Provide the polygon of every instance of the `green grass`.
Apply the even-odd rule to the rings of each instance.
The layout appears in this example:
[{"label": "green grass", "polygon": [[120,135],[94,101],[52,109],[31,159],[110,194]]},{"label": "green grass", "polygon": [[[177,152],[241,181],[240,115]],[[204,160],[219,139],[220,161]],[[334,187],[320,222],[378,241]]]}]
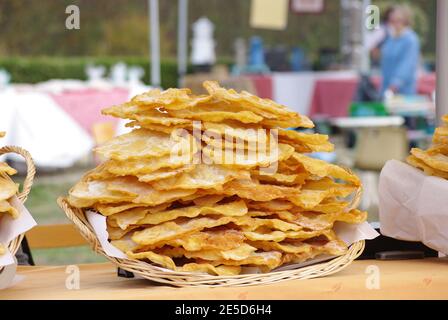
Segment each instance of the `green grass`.
[{"label": "green grass", "polygon": [[106,262],[107,260],[105,257],[98,255],[88,246],[82,247],[63,248],[47,249],[38,249],[32,250],[32,254],[36,265],[63,265],[76,264],[87,263]]},{"label": "green grass", "polygon": [[56,201],[58,197],[67,193],[72,184],[66,183],[39,183],[38,178],[31,191],[26,204],[27,208],[29,209],[33,216],[39,224],[48,224],[67,223],[69,222],[64,213],[58,206]]}]

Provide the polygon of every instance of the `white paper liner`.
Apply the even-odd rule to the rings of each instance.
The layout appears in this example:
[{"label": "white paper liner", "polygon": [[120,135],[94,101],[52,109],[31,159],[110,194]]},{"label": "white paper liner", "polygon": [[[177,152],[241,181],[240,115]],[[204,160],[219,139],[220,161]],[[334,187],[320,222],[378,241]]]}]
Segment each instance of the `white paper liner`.
[{"label": "white paper liner", "polygon": [[11,286],[17,281],[16,278],[15,274],[16,274],[17,265],[13,258],[13,263],[1,268],[0,275],[0,290],[5,289]]},{"label": "white paper liner", "polygon": [[395,160],[389,160],[384,167],[380,175],[379,192],[379,212],[381,233],[392,238],[410,241],[421,241],[428,247],[446,254],[448,253],[448,181],[438,177],[428,176],[422,171],[402,162]]},{"label": "white paper liner", "polygon": [[[2,216],[0,219],[0,242],[6,247],[10,241],[34,227],[36,223],[32,216],[19,199],[15,196],[9,200],[10,204],[19,211],[19,217],[15,219],[7,214]],[[17,263],[15,258],[7,248],[6,253],[0,256],[0,269],[2,269],[0,273],[0,289],[5,289],[15,284],[24,278],[16,275]]]},{"label": "white paper liner", "polygon": [[[379,234],[366,222],[359,224],[350,224],[342,222],[336,222],[334,229],[338,237],[345,242],[348,246],[360,240],[368,240],[376,238]],[[87,211],[86,213],[87,219],[92,227],[103,249],[107,255],[117,258],[127,259],[127,255],[115,247],[108,241],[108,235],[106,221],[106,217],[92,211]],[[325,261],[333,258],[335,256],[325,255],[297,264],[293,264],[285,265],[274,270],[275,271],[291,270]],[[246,274],[255,273],[260,269],[247,267],[241,272]],[[173,271],[165,268],[159,267],[161,269],[168,272],[173,272]]]},{"label": "white paper liner", "polygon": [[87,211],[87,218],[90,224],[93,228],[98,239],[103,249],[107,254],[107,255],[111,257],[124,259],[127,258],[126,254],[111,244],[108,240],[108,234],[107,230],[106,217],[100,214],[91,211]]},{"label": "white paper liner", "polygon": [[6,247],[7,245],[7,243],[2,242],[2,245],[6,248],[6,252],[2,255],[0,255],[0,267],[11,265],[15,263],[13,255],[10,252]]},{"label": "white paper liner", "polygon": [[[2,215],[0,222],[0,242],[6,247],[8,243],[21,234],[24,233],[32,228],[37,224],[29,212],[19,199],[15,195],[9,202],[13,207],[17,209],[19,213],[19,217],[17,219],[13,219],[9,214]],[[0,267],[10,265],[15,263],[14,259],[11,253],[8,250],[5,254],[0,256]]]}]

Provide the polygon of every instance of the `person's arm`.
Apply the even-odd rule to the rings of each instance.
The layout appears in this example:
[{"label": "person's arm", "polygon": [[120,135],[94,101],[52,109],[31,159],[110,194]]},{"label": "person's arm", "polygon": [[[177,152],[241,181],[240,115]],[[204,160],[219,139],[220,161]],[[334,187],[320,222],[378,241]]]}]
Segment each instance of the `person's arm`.
[{"label": "person's arm", "polygon": [[368,32],[367,33],[365,39],[364,45],[365,47],[369,52],[375,49],[377,49],[379,45],[383,42],[386,37],[386,27],[382,24],[379,29]]},{"label": "person's arm", "polygon": [[397,71],[391,81],[390,89],[395,92],[398,92],[408,80],[414,77],[417,69],[420,53],[418,40],[410,38],[407,42],[403,49],[401,56],[402,57],[398,63]]}]

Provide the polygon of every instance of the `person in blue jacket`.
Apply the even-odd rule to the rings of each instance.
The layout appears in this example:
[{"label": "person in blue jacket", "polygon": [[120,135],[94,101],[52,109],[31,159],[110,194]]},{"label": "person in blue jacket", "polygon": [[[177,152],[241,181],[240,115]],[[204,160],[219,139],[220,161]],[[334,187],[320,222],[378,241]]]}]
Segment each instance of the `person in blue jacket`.
[{"label": "person in blue jacket", "polygon": [[381,69],[383,78],[382,89],[382,96],[388,89],[397,94],[410,95],[416,94],[417,72],[419,64],[420,54],[420,45],[418,36],[411,28],[412,13],[407,6],[399,5],[393,7],[389,17],[389,35],[381,47]]}]

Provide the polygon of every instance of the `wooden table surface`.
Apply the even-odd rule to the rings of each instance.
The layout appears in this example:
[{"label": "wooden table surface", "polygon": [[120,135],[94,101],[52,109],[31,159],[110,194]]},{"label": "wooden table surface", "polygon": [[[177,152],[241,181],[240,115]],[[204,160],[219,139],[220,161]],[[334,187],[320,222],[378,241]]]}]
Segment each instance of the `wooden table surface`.
[{"label": "wooden table surface", "polygon": [[80,288],[69,290],[66,286],[66,281],[69,274],[66,266],[47,266],[19,267],[18,274],[24,278],[12,287],[4,290],[0,290],[0,300],[7,299],[180,299],[184,300],[189,299],[448,299],[448,259],[427,259],[423,260],[391,261],[366,260],[356,261],[339,273],[322,278],[303,280],[287,281],[269,285],[246,287],[212,288],[176,288],[160,285],[156,285],[146,280],[117,278],[116,269],[112,264],[106,263],[99,264],[79,265],[80,275]]}]

